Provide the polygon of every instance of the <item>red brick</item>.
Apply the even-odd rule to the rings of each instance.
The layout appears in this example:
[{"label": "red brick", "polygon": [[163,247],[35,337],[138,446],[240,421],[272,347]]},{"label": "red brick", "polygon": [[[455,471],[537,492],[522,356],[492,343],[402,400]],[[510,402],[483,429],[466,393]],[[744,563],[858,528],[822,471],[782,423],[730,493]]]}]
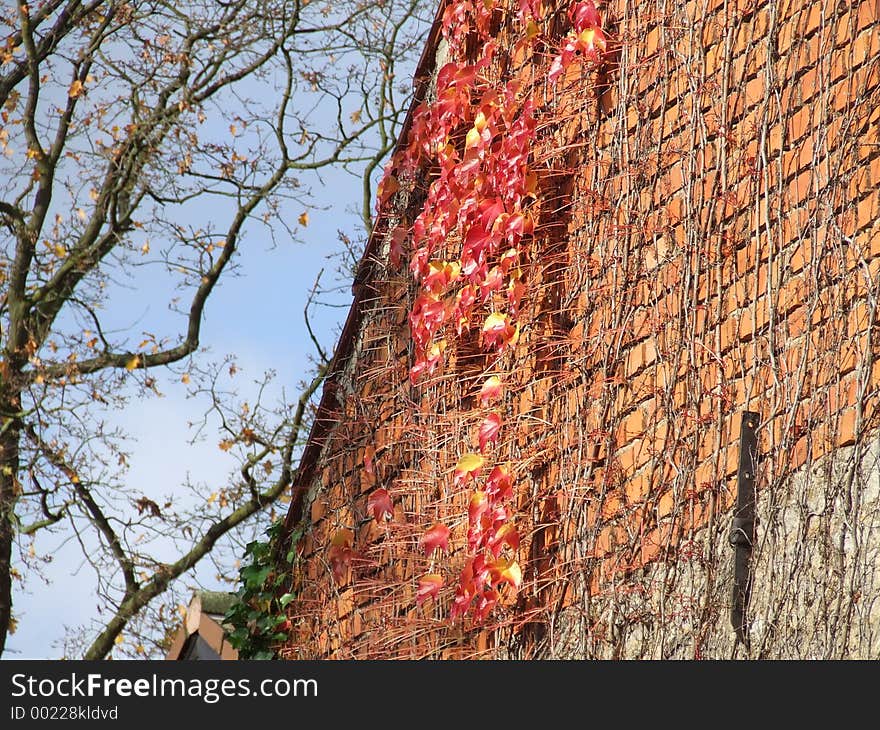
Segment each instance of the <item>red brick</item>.
[{"label": "red brick", "polygon": [[839,421],[837,446],[847,446],[855,443],[857,430],[858,413],[856,408],[852,407],[844,411],[841,415]]}]

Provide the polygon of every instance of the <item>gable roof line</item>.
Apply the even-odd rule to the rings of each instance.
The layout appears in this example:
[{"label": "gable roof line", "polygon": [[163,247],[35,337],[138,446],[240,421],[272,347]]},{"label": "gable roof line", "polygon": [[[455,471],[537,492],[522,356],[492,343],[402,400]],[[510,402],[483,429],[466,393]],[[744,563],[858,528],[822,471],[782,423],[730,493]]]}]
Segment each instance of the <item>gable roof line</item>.
[{"label": "gable roof line", "polygon": [[[352,356],[364,308],[366,293],[371,287],[356,276],[352,286],[354,297],[325,377],[321,397],[307,441],[291,484],[292,493],[291,504],[286,517],[277,551],[286,550],[293,529],[302,519],[307,489],[313,478],[319,455],[326,442],[326,436],[337,420],[333,414],[334,408],[340,404],[336,396],[338,389],[338,378]],[[413,77],[413,97],[396,142],[392,155],[401,147],[409,134],[415,109],[424,97],[433,67],[441,29],[443,13],[449,0],[440,0],[436,13]],[[374,225],[357,268],[358,272],[366,270],[367,264],[375,256],[385,234],[380,234],[378,225]]]}]

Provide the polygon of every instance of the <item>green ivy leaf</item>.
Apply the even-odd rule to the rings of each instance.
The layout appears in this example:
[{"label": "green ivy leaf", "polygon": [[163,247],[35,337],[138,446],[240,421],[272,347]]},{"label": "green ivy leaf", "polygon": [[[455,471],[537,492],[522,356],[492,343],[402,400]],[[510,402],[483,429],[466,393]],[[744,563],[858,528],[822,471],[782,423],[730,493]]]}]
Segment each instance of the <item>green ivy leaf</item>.
[{"label": "green ivy leaf", "polygon": [[265,566],[251,565],[241,570],[240,575],[245,583],[246,587],[253,589],[261,587],[265,582],[272,569],[272,566]]}]

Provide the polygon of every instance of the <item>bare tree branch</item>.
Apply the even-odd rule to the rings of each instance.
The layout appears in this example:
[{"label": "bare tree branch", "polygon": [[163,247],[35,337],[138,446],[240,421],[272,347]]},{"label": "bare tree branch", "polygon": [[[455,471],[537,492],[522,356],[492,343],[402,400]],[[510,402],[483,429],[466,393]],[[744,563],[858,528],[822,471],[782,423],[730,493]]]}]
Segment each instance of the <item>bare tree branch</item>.
[{"label": "bare tree branch", "polygon": [[325,365],[302,394],[284,446],[283,467],[281,474],[270,489],[254,496],[242,506],[211,525],[187,552],[172,564],[163,566],[144,584],[127,596],[119,606],[114,616],[84,654],[83,659],[99,659],[105,657],[113,647],[114,640],[123,630],[132,616],[154,598],[166,590],[170,582],[192,568],[195,564],[212,550],[218,540],[268,504],[274,502],[291,483],[292,471],[291,461],[296,443],[300,433],[307,404],[322,382],[327,370]]}]

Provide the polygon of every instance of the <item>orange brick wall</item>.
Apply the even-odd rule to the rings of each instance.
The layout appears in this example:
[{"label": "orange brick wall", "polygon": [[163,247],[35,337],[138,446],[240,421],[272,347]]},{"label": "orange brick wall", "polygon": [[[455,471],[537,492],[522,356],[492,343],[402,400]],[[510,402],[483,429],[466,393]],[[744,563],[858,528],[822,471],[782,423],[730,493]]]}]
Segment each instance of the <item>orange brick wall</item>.
[{"label": "orange brick wall", "polygon": [[[475,428],[485,414],[474,394],[491,367],[476,338],[449,346],[444,366],[425,384],[411,386],[408,314],[414,293],[407,271],[390,268],[379,242],[368,251],[369,283],[360,293],[300,478],[290,526],[303,522],[290,616],[296,628],[280,651],[287,658],[727,657],[736,651],[728,617],[732,552],[725,541],[735,494],[740,414],[745,408],[760,413],[758,594],[769,580],[781,597],[761,599],[756,656],[876,654],[880,628],[847,631],[847,640],[819,639],[805,608],[798,629],[805,644],[797,650],[775,616],[794,599],[778,586],[783,557],[792,593],[819,595],[841,626],[859,627],[880,617],[863,607],[880,599],[880,582],[867,586],[880,524],[867,498],[874,472],[863,467],[878,424],[880,249],[880,4],[875,0],[830,2],[715,0],[619,2],[599,7],[616,49],[600,73],[573,65],[557,87],[541,89],[543,56],[504,58],[496,73],[518,75],[543,93],[533,165],[542,193],[526,269],[527,294],[516,351],[504,362],[507,386],[503,406],[507,429],[494,457],[509,461],[515,476],[524,583],[484,625],[447,621],[451,590],[417,607],[417,576],[462,564],[461,549],[433,564],[418,546],[423,530],[437,519],[453,527],[450,547],[464,544],[467,495],[453,489],[452,472],[459,454],[474,449]],[[349,529],[354,553],[345,575],[333,577],[327,555],[332,536]],[[369,492],[386,487],[396,503],[394,519],[378,526],[366,509]],[[520,30],[506,21],[498,32],[502,46]],[[854,469],[839,477],[843,457]]]}]

